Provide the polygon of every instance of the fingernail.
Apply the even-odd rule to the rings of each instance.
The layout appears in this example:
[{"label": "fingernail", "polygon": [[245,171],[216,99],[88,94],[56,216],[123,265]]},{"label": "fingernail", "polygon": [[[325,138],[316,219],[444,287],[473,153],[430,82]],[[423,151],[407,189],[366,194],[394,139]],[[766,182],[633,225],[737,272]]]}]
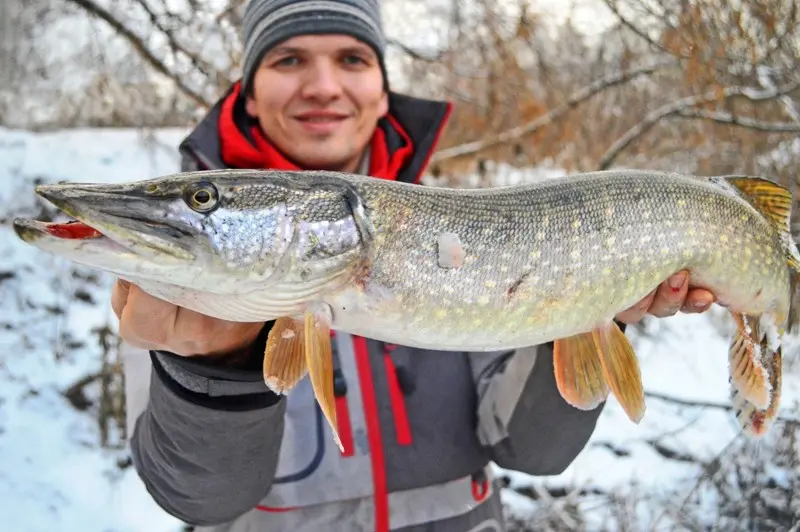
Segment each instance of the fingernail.
[{"label": "fingernail", "polygon": [[709,305],[709,303],[704,301],[696,301],[692,303],[692,307],[696,309],[701,310],[707,308]]},{"label": "fingernail", "polygon": [[686,280],[686,275],[682,273],[673,276],[669,278],[668,283],[671,288],[673,292],[679,292]]}]

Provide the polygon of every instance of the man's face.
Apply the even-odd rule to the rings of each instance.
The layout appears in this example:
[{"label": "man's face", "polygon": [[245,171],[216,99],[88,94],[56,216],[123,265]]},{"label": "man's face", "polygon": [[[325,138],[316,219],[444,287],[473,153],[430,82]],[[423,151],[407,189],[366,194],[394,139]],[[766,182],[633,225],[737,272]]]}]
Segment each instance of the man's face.
[{"label": "man's face", "polygon": [[281,43],[266,54],[254,76],[251,95],[246,102],[247,112],[258,120],[264,132],[280,151],[300,166],[312,169],[355,171],[362,155],[372,136],[378,119],[388,112],[388,96],[383,88],[383,79],[377,55],[368,45],[347,35],[310,35],[295,37]]}]

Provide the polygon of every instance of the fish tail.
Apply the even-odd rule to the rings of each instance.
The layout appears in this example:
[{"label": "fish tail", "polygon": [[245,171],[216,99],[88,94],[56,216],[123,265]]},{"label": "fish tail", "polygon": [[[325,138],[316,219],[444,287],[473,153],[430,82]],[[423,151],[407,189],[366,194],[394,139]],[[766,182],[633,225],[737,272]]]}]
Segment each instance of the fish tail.
[{"label": "fish tail", "polygon": [[766,354],[765,350],[778,346],[780,342],[779,336],[773,323],[766,317],[756,317],[734,312],[730,312],[736,325],[736,331],[729,346],[729,382],[742,398],[758,408],[767,408],[770,403],[771,385],[769,375],[762,360]]},{"label": "fish tail", "polygon": [[769,396],[769,402],[766,407],[760,408],[747,398],[740,388],[731,379],[731,401],[735,417],[739,425],[747,436],[755,438],[760,438],[767,434],[776,420],[780,405],[782,377],[782,351],[780,346],[773,350],[768,349],[765,339],[762,343],[763,349],[761,350],[762,356],[761,362],[768,376],[770,385]]}]

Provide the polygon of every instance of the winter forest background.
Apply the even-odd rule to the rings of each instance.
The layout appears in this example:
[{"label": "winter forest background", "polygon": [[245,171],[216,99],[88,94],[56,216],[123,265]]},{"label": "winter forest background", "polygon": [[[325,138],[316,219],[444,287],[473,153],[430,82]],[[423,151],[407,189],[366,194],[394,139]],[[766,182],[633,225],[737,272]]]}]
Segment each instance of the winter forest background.
[{"label": "winter forest background", "polygon": [[[34,183],[63,180],[109,181],[145,178],[177,170],[177,142],[237,75],[241,45],[238,29],[245,0],[1,0],[0,11],[0,513],[8,531],[180,531],[184,526],[155,507],[136,477],[126,447],[124,392],[113,313],[108,305],[110,278],[37,252],[17,241],[9,225],[15,216],[53,216],[53,211],[33,196]],[[631,167],[711,174],[760,174],[796,189],[800,160],[800,10],[794,0],[575,0],[383,0],[392,86],[398,91],[455,101],[456,110],[425,180],[433,186],[493,186],[599,169]],[[786,353],[782,419],[765,441],[750,442],[738,435],[727,397],[727,343],[733,324],[721,308],[703,315],[648,320],[629,332],[642,364],[649,411],[641,425],[633,426],[612,399],[588,447],[561,476],[534,478],[501,469],[509,525],[515,530],[800,530],[799,374],[796,348]]]}]

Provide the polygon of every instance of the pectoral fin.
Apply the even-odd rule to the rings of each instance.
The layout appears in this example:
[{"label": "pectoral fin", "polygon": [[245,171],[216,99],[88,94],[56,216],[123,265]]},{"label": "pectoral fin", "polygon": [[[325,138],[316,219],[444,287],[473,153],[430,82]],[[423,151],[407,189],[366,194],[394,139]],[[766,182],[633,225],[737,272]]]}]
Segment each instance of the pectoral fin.
[{"label": "pectoral fin", "polygon": [[629,418],[635,423],[639,423],[644,415],[645,407],[644,393],[641,378],[641,373],[633,347],[628,339],[615,322],[611,322],[610,324],[593,330],[592,332],[605,377],[612,391]]},{"label": "pectoral fin", "polygon": [[333,432],[334,439],[340,450],[344,451],[337,429],[333,380],[333,366],[330,333],[332,319],[330,309],[327,305],[318,305],[306,311],[304,323],[304,335],[306,362],[314,394]]},{"label": "pectoral fin", "polygon": [[590,332],[554,341],[553,363],[554,367],[556,384],[561,395],[567,403],[581,410],[590,410],[595,408],[607,398],[609,391],[594,339],[593,334]]},{"label": "pectoral fin", "polygon": [[766,409],[770,403],[771,387],[769,376],[762,362],[763,350],[767,348],[766,343],[762,346],[758,320],[736,313],[731,313],[737,326],[737,331],[731,343],[729,350],[729,371],[732,385],[740,394],[743,399],[759,409]]},{"label": "pectoral fin", "polygon": [[307,371],[303,323],[291,318],[284,317],[276,320],[267,338],[263,367],[263,374],[266,385],[274,392],[280,394],[287,394],[305,375]]}]

